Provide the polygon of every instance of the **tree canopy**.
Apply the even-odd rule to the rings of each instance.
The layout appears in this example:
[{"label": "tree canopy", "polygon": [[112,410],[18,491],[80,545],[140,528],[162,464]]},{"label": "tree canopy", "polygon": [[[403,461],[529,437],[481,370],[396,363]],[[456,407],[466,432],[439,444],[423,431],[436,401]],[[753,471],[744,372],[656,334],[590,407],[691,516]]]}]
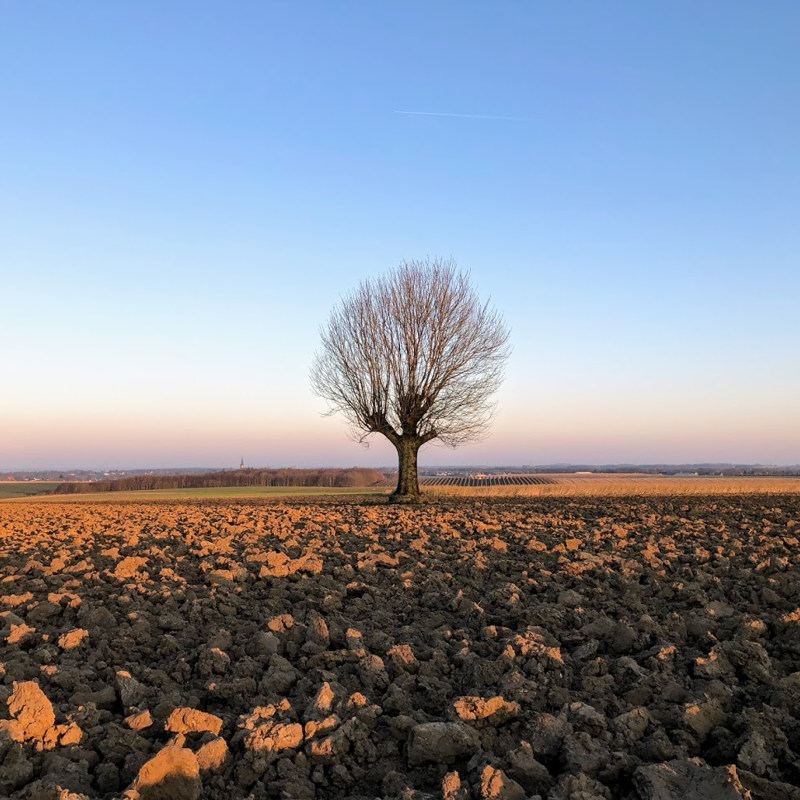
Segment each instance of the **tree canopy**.
[{"label": "tree canopy", "polygon": [[311,373],[313,391],[329,401],[331,413],[340,412],[350,424],[354,437],[361,442],[375,432],[384,436],[398,449],[400,473],[396,495],[417,495],[416,456],[420,446],[435,439],[451,447],[482,437],[487,431],[495,408],[492,397],[502,381],[504,367],[509,354],[509,330],[499,313],[479,298],[466,273],[459,271],[454,261],[439,259],[405,262],[384,275],[364,281],[335,307],[321,333],[321,343]]}]

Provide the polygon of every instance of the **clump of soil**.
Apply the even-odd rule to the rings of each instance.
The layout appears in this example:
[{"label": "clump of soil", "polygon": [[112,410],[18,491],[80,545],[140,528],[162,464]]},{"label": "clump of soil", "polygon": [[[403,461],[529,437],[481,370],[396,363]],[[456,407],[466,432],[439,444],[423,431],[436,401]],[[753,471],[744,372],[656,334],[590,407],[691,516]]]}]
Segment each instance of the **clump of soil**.
[{"label": "clump of soil", "polygon": [[221,800],[379,798],[472,800],[705,800],[800,799],[800,496],[448,500],[412,508],[361,502],[262,501],[142,504],[17,503],[0,506],[0,795],[31,800],[97,798]]}]

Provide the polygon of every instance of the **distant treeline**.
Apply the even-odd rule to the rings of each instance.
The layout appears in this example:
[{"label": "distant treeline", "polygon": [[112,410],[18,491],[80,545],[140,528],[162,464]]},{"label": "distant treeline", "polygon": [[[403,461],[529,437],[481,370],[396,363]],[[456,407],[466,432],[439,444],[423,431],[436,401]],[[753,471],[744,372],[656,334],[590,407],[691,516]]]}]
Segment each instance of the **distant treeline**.
[{"label": "distant treeline", "polygon": [[177,489],[263,486],[292,487],[327,487],[346,488],[369,487],[385,483],[387,477],[377,470],[362,468],[336,469],[247,469],[213,472],[201,474],[167,475],[137,475],[119,479],[88,482],[64,482],[55,489],[56,494],[64,494],[165,489]]}]

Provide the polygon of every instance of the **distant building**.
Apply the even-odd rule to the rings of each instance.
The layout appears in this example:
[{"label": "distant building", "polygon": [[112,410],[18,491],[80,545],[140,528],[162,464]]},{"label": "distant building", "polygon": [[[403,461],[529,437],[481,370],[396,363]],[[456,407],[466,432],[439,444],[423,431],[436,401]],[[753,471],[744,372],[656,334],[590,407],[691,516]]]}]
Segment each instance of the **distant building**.
[{"label": "distant building", "polygon": [[239,469],[242,470],[246,469],[246,468],[243,457],[242,458],[240,462]]}]

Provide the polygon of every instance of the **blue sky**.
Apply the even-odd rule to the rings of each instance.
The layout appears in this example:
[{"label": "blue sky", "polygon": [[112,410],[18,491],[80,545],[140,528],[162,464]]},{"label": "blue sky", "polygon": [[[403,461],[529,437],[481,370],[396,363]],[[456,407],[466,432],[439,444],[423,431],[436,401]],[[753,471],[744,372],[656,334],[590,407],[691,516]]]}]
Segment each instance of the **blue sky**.
[{"label": "blue sky", "polygon": [[[800,462],[800,336],[796,309],[800,292],[800,62],[796,44],[800,7],[794,2],[555,3],[399,2],[22,2],[0,2],[0,335],[5,343],[0,402],[0,468],[236,465],[242,456],[253,465],[392,464],[393,451],[377,441],[367,450],[349,441],[341,419],[320,416],[326,405],[310,393],[308,373],[321,326],[336,300],[363,279],[409,259],[451,255],[511,324],[513,350],[490,438],[456,450],[424,447],[421,463],[675,462],[692,461]],[[397,111],[419,111],[472,116],[408,115]]]}]

